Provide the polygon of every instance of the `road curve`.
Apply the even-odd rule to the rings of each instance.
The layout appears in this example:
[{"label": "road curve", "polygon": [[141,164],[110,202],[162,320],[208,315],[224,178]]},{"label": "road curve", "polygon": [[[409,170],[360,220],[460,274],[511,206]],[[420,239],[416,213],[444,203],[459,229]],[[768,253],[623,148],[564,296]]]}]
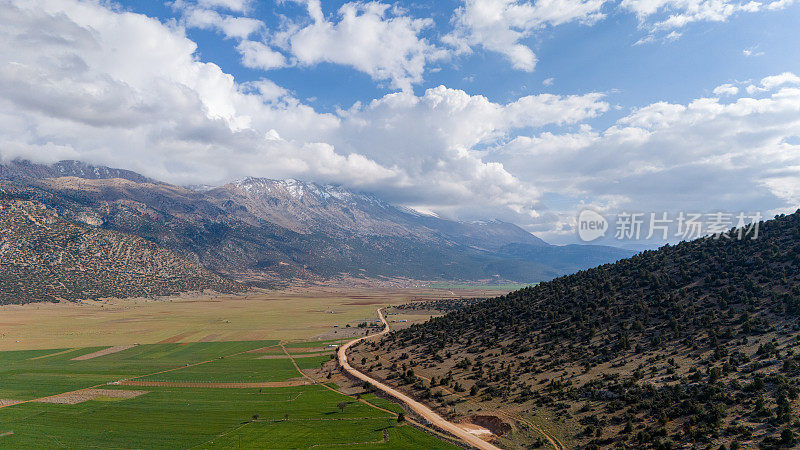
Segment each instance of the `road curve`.
[{"label": "road curve", "polygon": [[425,419],[428,423],[454,436],[473,447],[483,450],[500,450],[499,448],[487,442],[446,420],[430,408],[397,390],[358,371],[349,364],[346,353],[352,345],[364,339],[389,333],[389,325],[379,308],[377,313],[385,328],[379,333],[354,339],[340,346],[337,353],[339,363],[346,372],[359,379],[369,383],[378,389],[405,403],[408,407]]}]

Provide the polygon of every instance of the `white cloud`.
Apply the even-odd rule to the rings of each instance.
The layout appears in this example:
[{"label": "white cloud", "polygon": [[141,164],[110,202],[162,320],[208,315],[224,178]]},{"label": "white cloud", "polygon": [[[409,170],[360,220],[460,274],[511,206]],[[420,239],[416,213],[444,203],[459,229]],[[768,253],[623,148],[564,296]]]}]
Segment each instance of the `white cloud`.
[{"label": "white cloud", "polygon": [[745,89],[747,93],[752,95],[761,92],[765,92],[786,84],[792,85],[793,84],[800,84],[800,77],[790,72],[785,72],[780,74],[766,77],[760,80],[759,85],[748,85]]},{"label": "white cloud", "polygon": [[793,84],[795,85],[800,84],[800,77],[792,73],[788,72],[785,72],[778,75],[770,76],[766,77],[761,80],[761,85],[766,89],[770,90],[775,88],[781,86],[788,84]]},{"label": "white cloud", "polygon": [[743,50],[743,55],[747,57],[754,57],[761,56],[765,55],[765,52],[757,50],[757,46],[753,46]]},{"label": "white cloud", "polygon": [[403,90],[335,114],[320,114],[268,79],[240,84],[214,64],[199,62],[195,45],[179,27],[171,27],[142,15],[110,10],[96,3],[76,0],[19,0],[0,12],[0,129],[1,158],[23,157],[46,163],[66,158],[133,169],[153,177],[176,183],[217,183],[244,176],[290,177],[342,184],[377,192],[400,203],[431,207],[440,213],[465,216],[536,217],[538,191],[532,184],[510,174],[502,164],[484,161],[485,152],[478,148],[506,138],[514,130],[561,124],[574,124],[608,110],[600,94],[567,96],[543,95],[525,97],[503,104],[443,86],[431,89],[421,96]]},{"label": "white cloud", "polygon": [[[202,62],[184,30],[141,15],[110,10],[95,2],[72,0],[17,0],[0,10],[0,130],[1,158],[27,157],[41,162],[68,158],[127,168],[174,183],[215,183],[250,175],[334,182],[379,193],[395,202],[463,218],[496,217],[517,222],[536,230],[567,230],[576,205],[588,202],[607,209],[787,209],[800,205],[800,77],[789,72],[764,78],[753,84],[759,95],[750,97],[730,84],[717,87],[712,98],[699,98],[684,104],[658,102],[638,108],[605,129],[594,129],[585,123],[610,108],[602,94],[527,96],[504,103],[440,85],[419,95],[404,90],[331,114],[319,113],[268,79],[240,84],[214,64]],[[547,195],[557,192],[567,199],[548,211]]]},{"label": "white cloud", "polygon": [[739,88],[732,84],[725,84],[718,86],[713,90],[713,94],[720,96],[731,95],[735,95],[739,93]]},{"label": "white cloud", "polygon": [[521,42],[542,28],[577,21],[591,23],[603,17],[600,10],[606,0],[540,0],[535,2],[511,0],[465,0],[463,5],[456,10],[453,17],[454,31],[443,39],[462,53],[468,53],[476,46],[505,55],[514,68],[525,71],[533,71],[537,62],[537,58],[532,49]]},{"label": "white cloud", "polygon": [[419,19],[404,15],[402,10],[380,2],[363,2],[346,3],[337,11],[338,20],[325,18],[319,0],[295,0],[306,4],[311,24],[289,23],[283,31],[277,34],[276,39],[302,65],[310,66],[325,62],[350,66],[369,75],[375,80],[389,81],[393,88],[409,90],[412,84],[421,82],[427,64],[443,57],[445,53],[419,36],[421,31],[433,25],[432,19]]},{"label": "white cloud", "polygon": [[[655,41],[655,34],[666,33],[665,38],[669,40],[680,38],[681,34],[675,30],[696,22],[724,22],[734,15],[740,13],[749,13],[761,11],[771,11],[783,9],[793,4],[796,0],[775,0],[771,2],[764,2],[748,0],[622,0],[618,6],[622,9],[634,13],[638,18],[642,26],[647,29],[649,34],[636,43],[641,44]],[[745,55],[750,56],[747,49]]]},{"label": "white cloud", "polygon": [[542,84],[545,86],[552,86],[554,82],[554,78],[550,77],[542,81]]},{"label": "white cloud", "polygon": [[179,0],[171,4],[172,8],[181,13],[181,22],[185,27],[219,31],[223,33],[225,37],[239,41],[235,49],[242,55],[241,64],[246,67],[254,69],[269,70],[286,66],[290,64],[284,55],[263,42],[249,39],[256,32],[266,31],[266,25],[261,21],[253,18],[220,14],[214,10],[202,7],[225,6],[235,11],[245,11],[249,2],[201,1],[196,4]]},{"label": "white cloud", "polygon": [[287,65],[287,61],[283,54],[272,49],[268,46],[260,42],[252,41],[242,41],[237,46],[237,50],[242,56],[242,65],[249,68],[268,70],[283,67]]},{"label": "white cloud", "polygon": [[221,8],[230,10],[236,12],[244,12],[248,11],[251,5],[252,0],[198,0],[198,4],[202,7],[213,8]]},{"label": "white cloud", "polygon": [[[590,204],[611,213],[622,211],[695,211],[707,213],[723,210],[734,211],[761,211],[766,215],[795,210],[800,204],[800,148],[797,131],[800,126],[800,88],[788,85],[800,81],[789,73],[763,79],[760,84],[767,94],[765,98],[739,97],[723,104],[718,98],[700,98],[685,104],[659,102],[637,109],[601,132],[585,126],[578,132],[562,134],[543,133],[529,137],[519,137],[496,148],[491,159],[503,164],[513,176],[526,180],[537,180],[534,184],[542,192],[556,192],[573,200],[570,206],[552,212],[559,224],[569,224],[581,204]],[[723,84],[726,95],[738,95]],[[545,223],[542,229],[553,230],[553,223]],[[568,225],[564,233],[572,233]],[[556,232],[549,237],[557,240]]]},{"label": "white cloud", "polygon": [[252,34],[263,28],[264,24],[258,20],[246,17],[223,16],[215,11],[201,8],[188,8],[184,10],[183,18],[184,22],[187,27],[211,30],[220,30],[227,38],[246,39]]}]

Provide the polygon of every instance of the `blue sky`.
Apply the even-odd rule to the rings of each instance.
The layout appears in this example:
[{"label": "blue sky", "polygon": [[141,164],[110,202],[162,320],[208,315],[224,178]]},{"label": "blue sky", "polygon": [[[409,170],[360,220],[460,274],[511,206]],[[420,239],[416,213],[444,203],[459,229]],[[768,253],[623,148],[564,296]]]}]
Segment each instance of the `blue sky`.
[{"label": "blue sky", "polygon": [[357,2],[306,0],[261,1],[249,0],[11,0],[0,22],[0,130],[0,159],[26,158],[45,163],[68,158],[126,168],[177,184],[219,184],[247,176],[305,179],[370,192],[419,211],[462,220],[497,218],[513,222],[554,243],[576,242],[575,217],[586,206],[613,217],[624,212],[759,211],[766,215],[796,210],[800,202],[800,3],[792,0],[548,0],[451,0],[432,2]]},{"label": "blue sky", "polygon": [[[680,29],[682,36],[674,40],[661,37],[652,42],[635,45],[648,34],[647,28],[631,12],[621,11],[616,3],[607,3],[602,9],[606,17],[592,24],[570,23],[543,29],[520,41],[534,50],[539,59],[534,71],[515,70],[501,55],[486,50],[432,64],[423,81],[412,86],[419,95],[427,88],[442,85],[487,97],[494,102],[508,102],[525,95],[544,93],[569,94],[602,91],[608,93],[614,103],[626,108],[662,101],[685,102],[702,95],[708,95],[713,87],[726,82],[758,79],[783,71],[800,72],[800,33],[796,30],[800,19],[800,7],[794,6],[782,10],[734,14],[725,21],[694,23]],[[266,71],[242,66],[234,39],[226,39],[222,32],[189,28],[186,34],[199,45],[199,58],[216,64],[240,81],[251,81],[267,77],[323,111],[347,108],[357,101],[366,102],[395,90],[350,67],[325,62],[309,67],[290,67]],[[419,35],[435,43],[452,30],[451,16],[462,2],[446,0],[433,2],[386,2],[406,8],[410,16],[433,19],[435,24]],[[263,21],[267,27],[261,34],[261,39],[268,39],[269,31],[280,27],[280,16],[307,18],[303,5],[291,2],[253,1],[245,16]],[[120,1],[128,9],[165,20],[181,20],[182,11],[160,0]],[[324,14],[335,19],[343,1],[326,1],[322,3]],[[543,81],[551,78],[552,85],[544,85]]]}]

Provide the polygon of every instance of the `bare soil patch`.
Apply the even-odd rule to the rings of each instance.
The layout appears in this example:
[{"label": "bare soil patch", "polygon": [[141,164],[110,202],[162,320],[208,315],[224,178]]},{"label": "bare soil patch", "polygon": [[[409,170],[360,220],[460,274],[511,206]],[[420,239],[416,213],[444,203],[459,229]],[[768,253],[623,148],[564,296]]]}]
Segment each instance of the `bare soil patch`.
[{"label": "bare soil patch", "polygon": [[377,305],[386,303],[385,301],[377,300],[360,300],[362,301],[357,301],[345,303],[343,303],[343,305],[352,306],[360,306]]},{"label": "bare soil patch", "polygon": [[77,349],[71,348],[73,349],[68,349],[57,352],[44,355],[36,357],[29,358],[29,360],[35,360],[56,356],[67,353]]},{"label": "bare soil patch", "polygon": [[127,345],[115,346],[111,347],[91,353],[80,356],[70,359],[74,361],[79,361],[91,359],[122,351],[136,346],[137,344],[132,345]]},{"label": "bare soil patch", "polygon": [[187,337],[197,333],[196,331],[190,331],[188,332],[184,332],[158,342],[157,341],[158,344],[177,343]]},{"label": "bare soil patch", "polygon": [[469,424],[490,432],[492,435],[501,436],[512,431],[512,426],[496,416],[488,415],[473,415],[467,418]]},{"label": "bare soil patch", "polygon": [[326,353],[312,354],[290,355],[265,355],[255,359],[280,359],[303,358],[309,358],[313,357],[333,355],[333,352],[324,352]]},{"label": "bare soil patch", "polygon": [[10,406],[21,402],[20,400],[6,399],[0,399],[0,407]]},{"label": "bare soil patch", "polygon": [[118,398],[125,399],[134,398],[149,392],[150,391],[136,390],[97,389],[85,389],[56,395],[35,400],[37,402],[44,403],[67,404],[71,405],[80,403],[102,397],[111,398]]},{"label": "bare soil patch", "polygon": [[301,386],[313,384],[309,379],[293,379],[288,381],[274,382],[235,383],[205,383],[183,382],[165,382],[149,381],[127,380],[119,381],[112,384],[116,385],[154,387],[173,387],[196,388],[260,388],[283,387],[288,387]]},{"label": "bare soil patch", "polygon": [[328,351],[334,351],[336,347],[286,347],[287,352],[292,353],[316,353]]}]

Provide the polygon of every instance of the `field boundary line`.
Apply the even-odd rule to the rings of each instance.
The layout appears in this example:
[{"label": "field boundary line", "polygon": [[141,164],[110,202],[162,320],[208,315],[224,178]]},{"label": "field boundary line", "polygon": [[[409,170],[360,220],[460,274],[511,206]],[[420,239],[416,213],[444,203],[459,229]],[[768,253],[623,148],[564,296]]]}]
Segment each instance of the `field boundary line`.
[{"label": "field boundary line", "polygon": [[[148,374],[128,378],[118,381],[130,381],[154,375],[165,373],[182,369],[190,367],[194,367],[200,365],[209,363],[220,359],[229,357],[236,356],[246,353],[251,350],[220,356],[209,360],[199,362],[160,371]],[[258,350],[275,347],[280,344],[273,344],[275,345],[261,347],[253,350]]]},{"label": "field boundary line", "polygon": [[390,414],[395,418],[399,415],[393,411],[380,407],[369,402],[361,398],[346,394],[327,385],[327,384],[318,382],[317,380],[306,374],[300,369],[293,357],[286,349],[282,343],[280,345],[284,352],[291,360],[295,368],[306,378],[312,381],[316,385],[322,386],[328,389],[341,395],[343,395],[370,406],[381,411],[386,412]]},{"label": "field boundary line", "polygon": [[[106,382],[74,390],[27,400],[22,400],[17,403],[6,405],[0,405],[0,409],[27,403],[39,402],[44,399],[47,399],[61,395],[69,394],[88,389],[92,389],[104,386],[112,385],[116,382]],[[235,356],[246,353],[248,351],[244,351],[222,356],[213,359],[192,364],[188,364],[183,366],[143,375],[133,377],[121,380],[117,380],[117,382],[123,381],[127,381],[168,372],[182,369],[208,363],[221,358]],[[261,347],[261,349],[275,347],[279,344]]]},{"label": "field boundary line", "polygon": [[188,448],[187,450],[199,447],[212,442],[216,439],[218,439],[239,430],[252,423],[252,420],[247,422],[243,423],[236,427],[221,434],[217,435],[213,438],[201,443],[200,443]]},{"label": "field boundary line", "polygon": [[64,354],[80,349],[80,347],[75,347],[77,348],[72,348],[53,353],[30,358],[27,360],[35,360],[47,358]]}]

